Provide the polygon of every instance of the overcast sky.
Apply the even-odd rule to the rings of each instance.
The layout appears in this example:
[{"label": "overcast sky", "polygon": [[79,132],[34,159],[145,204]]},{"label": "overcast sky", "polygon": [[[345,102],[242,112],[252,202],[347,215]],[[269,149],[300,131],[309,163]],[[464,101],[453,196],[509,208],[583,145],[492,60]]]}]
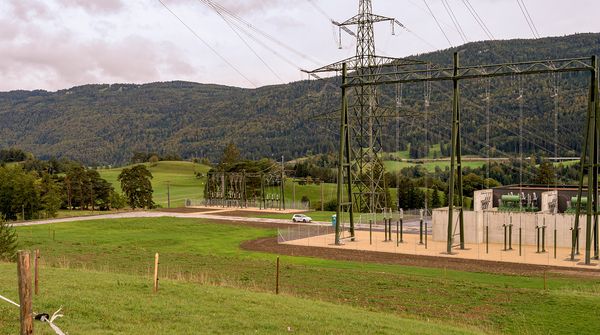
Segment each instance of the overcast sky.
[{"label": "overcast sky", "polygon": [[[0,90],[29,89],[56,90],[89,83],[142,83],[160,81],[182,80],[248,87],[253,87],[307,79],[297,68],[314,68],[352,55],[355,49],[353,38],[345,32],[342,36],[343,50],[338,50],[337,33],[327,18],[342,21],[356,14],[358,0],[213,0],[288,47],[261,38],[271,51],[239,32],[254,51],[249,48],[223,20],[200,0],[160,0],[197,34],[198,38],[157,0],[1,0],[0,7]],[[374,13],[395,17],[414,33],[399,30],[392,37],[390,24],[378,24],[376,43],[379,54],[400,57],[450,47],[448,42],[429,13],[423,0],[373,0]],[[600,32],[600,0],[524,0],[540,35],[555,36],[583,32]],[[469,0],[496,39],[531,38],[532,34],[515,0]],[[486,40],[486,35],[467,10],[462,0],[447,0],[469,41]],[[453,45],[462,44],[461,38],[441,0],[426,0]],[[223,57],[217,56],[211,48]]]}]

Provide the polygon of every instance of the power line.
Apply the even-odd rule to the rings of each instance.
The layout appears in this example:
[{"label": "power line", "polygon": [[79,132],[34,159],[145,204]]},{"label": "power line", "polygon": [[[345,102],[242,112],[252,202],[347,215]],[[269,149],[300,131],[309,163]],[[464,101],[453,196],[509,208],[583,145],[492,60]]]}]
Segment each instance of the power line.
[{"label": "power line", "polygon": [[432,16],[436,23],[438,27],[451,47],[453,47],[453,45],[443,28],[441,27],[440,23],[429,5],[426,0],[423,0],[423,1],[427,8],[431,16]]},{"label": "power line", "polygon": [[197,0],[207,5],[211,5],[219,8],[219,10],[238,22],[243,25],[260,35],[264,38],[274,43],[304,59],[308,60],[316,64],[321,64],[321,62],[315,60],[309,56],[279,40],[273,36],[259,29],[246,20],[241,17],[225,7],[211,0]]},{"label": "power line", "polygon": [[170,13],[184,26],[200,41],[216,55],[237,73],[252,85],[252,86],[257,87],[257,85],[240,71],[239,69],[230,62],[215,49],[189,26],[174,12],[161,0],[158,0],[166,10]]},{"label": "power line", "polygon": [[412,34],[424,43],[433,48],[436,49],[436,46],[435,46],[428,41],[426,40],[418,34],[407,27],[399,21],[398,20],[394,20],[395,23],[403,29],[408,32]]},{"label": "power line", "polygon": [[533,27],[538,38],[540,38],[540,35],[538,31],[534,21],[533,20],[525,3],[524,0],[521,0],[521,2],[526,13]]},{"label": "power line", "polygon": [[283,83],[284,83],[284,81],[274,70],[256,51],[244,38],[235,28],[221,12],[215,7],[211,6],[213,9],[238,37],[246,46],[265,66],[269,71]]},{"label": "power line", "polygon": [[463,3],[473,17],[479,25],[490,40],[495,40],[495,38],[491,32],[488,28],[484,21],[479,15],[475,9],[471,4],[469,0],[462,0]]},{"label": "power line", "polygon": [[249,38],[276,56],[289,65],[299,70],[302,70],[302,68],[289,59],[284,56],[280,53],[268,45],[260,39],[251,31],[239,23],[235,21],[228,19],[231,24],[233,25]]},{"label": "power line", "polygon": [[468,39],[462,28],[451,7],[447,0],[442,0],[442,3],[451,20],[456,28],[460,36],[464,43],[468,43]]},{"label": "power line", "polygon": [[527,9],[523,0],[516,0],[519,7],[534,37],[535,38],[539,38],[539,35],[536,28],[534,23]]}]

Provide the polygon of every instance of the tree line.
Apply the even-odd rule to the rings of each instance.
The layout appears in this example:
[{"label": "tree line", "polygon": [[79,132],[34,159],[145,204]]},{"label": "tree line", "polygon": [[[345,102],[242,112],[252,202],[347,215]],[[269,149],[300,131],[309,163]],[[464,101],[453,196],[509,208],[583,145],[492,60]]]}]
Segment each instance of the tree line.
[{"label": "tree line", "polygon": [[101,177],[97,170],[87,168],[77,162],[56,160],[48,161],[30,159],[20,164],[9,166],[0,166],[0,221],[4,221],[21,219],[25,220],[56,217],[59,210],[101,210],[120,209],[128,206],[132,208],[151,208],[155,206],[151,196],[153,192],[151,183],[152,175],[144,165],[139,165],[123,169],[118,178],[121,188],[121,192],[116,191],[110,183]]}]

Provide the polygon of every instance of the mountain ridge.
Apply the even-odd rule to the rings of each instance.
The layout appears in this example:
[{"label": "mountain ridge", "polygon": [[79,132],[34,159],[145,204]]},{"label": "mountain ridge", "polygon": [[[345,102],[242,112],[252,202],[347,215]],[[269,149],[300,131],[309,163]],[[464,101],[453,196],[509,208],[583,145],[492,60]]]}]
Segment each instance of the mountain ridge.
[{"label": "mountain ridge", "polygon": [[[246,158],[277,157],[284,155],[288,160],[313,153],[334,152],[337,144],[337,117],[329,121],[319,120],[313,116],[334,112],[340,107],[337,77],[318,81],[299,81],[286,84],[247,88],[215,84],[203,84],[180,80],[139,84],[88,84],[55,91],[35,90],[16,90],[0,93],[0,147],[17,147],[30,152],[41,158],[53,156],[76,159],[90,165],[124,164],[137,151],[156,152],[160,154],[175,153],[185,157],[207,157],[215,160],[228,142],[235,142]],[[461,64],[497,63],[502,60],[551,59],[600,54],[600,34],[592,33],[531,40],[524,39],[474,42],[457,47],[409,57],[444,65],[451,64],[453,51],[467,50],[461,54]],[[532,121],[538,122],[547,118],[548,103],[532,95],[533,104],[527,108]],[[508,97],[509,91],[499,84],[497,103],[507,109],[514,108]],[[419,109],[420,87],[407,88],[406,98],[415,100],[408,106]],[[403,131],[403,142],[417,141],[420,136],[418,129]],[[574,81],[582,76],[566,75],[563,79],[565,88],[580,89]],[[537,89],[535,85],[548,86],[548,78],[526,83],[533,93]],[[481,92],[466,85],[465,97],[474,100]],[[499,142],[511,140],[509,132],[494,134]],[[465,137],[478,132],[474,125],[465,124]],[[435,143],[445,140],[442,135],[428,135],[427,140]],[[446,134],[444,114],[437,129],[440,134]],[[564,113],[567,117],[579,108],[568,106]],[[438,98],[440,106],[445,100],[441,87]],[[579,124],[574,123],[568,126],[574,133]],[[571,97],[565,97],[564,105],[572,104]],[[447,107],[439,107],[434,112],[443,113]],[[576,140],[568,146],[577,151]],[[396,149],[384,144],[385,150]],[[532,147],[548,144],[532,143]],[[481,117],[475,117],[473,121],[480,121]],[[390,134],[383,138],[389,142]]]}]

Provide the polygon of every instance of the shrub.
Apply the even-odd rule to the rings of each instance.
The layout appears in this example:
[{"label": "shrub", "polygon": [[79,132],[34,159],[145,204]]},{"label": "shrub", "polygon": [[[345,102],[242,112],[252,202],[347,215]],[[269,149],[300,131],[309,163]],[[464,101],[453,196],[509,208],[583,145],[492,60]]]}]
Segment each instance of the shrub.
[{"label": "shrub", "polygon": [[17,247],[17,238],[15,230],[9,225],[4,221],[0,221],[0,260],[9,261],[14,261],[15,259]]}]

